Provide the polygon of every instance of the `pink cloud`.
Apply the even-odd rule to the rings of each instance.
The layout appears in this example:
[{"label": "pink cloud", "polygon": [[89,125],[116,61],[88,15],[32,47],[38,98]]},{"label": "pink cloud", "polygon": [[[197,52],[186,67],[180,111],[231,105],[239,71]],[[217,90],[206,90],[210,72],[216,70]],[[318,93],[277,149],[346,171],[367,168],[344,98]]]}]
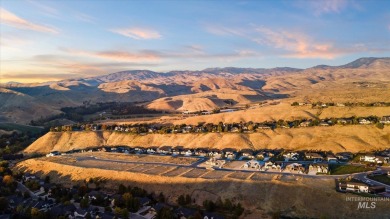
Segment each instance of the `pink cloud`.
[{"label": "pink cloud", "polygon": [[134,27],[130,28],[126,28],[114,29],[110,31],[130,38],[131,38],[139,40],[146,40],[155,39],[159,39],[162,37],[160,33],[157,31],[151,29],[145,28]]},{"label": "pink cloud", "polygon": [[132,52],[120,51],[92,51],[78,50],[63,48],[60,49],[63,51],[72,54],[99,58],[112,60],[117,61],[137,62],[140,61],[156,61],[160,59],[160,55],[155,52],[151,51]]},{"label": "pink cloud", "polygon": [[13,13],[2,8],[0,8],[0,23],[3,24],[17,28],[22,29],[32,30],[35,31],[49,33],[58,33],[58,30],[54,29],[54,28],[43,25],[37,24],[26,20],[14,14]]}]

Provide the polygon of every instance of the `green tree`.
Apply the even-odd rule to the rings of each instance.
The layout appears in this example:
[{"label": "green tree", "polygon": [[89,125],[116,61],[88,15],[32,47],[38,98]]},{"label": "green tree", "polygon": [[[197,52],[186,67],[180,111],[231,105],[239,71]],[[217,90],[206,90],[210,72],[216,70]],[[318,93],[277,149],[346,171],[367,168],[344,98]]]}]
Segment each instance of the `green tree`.
[{"label": "green tree", "polygon": [[118,193],[122,195],[123,194],[127,191],[125,186],[122,184],[121,183],[118,187]]},{"label": "green tree", "polygon": [[88,196],[85,196],[80,202],[80,207],[83,208],[88,208],[89,206],[89,200]]},{"label": "green tree", "polygon": [[185,201],[186,205],[192,204],[191,203],[191,196],[187,194],[185,198]]},{"label": "green tree", "polygon": [[157,215],[156,219],[170,219],[174,218],[174,215],[171,209],[164,207],[157,212]]},{"label": "green tree", "polygon": [[376,127],[380,129],[384,129],[384,124],[382,123],[378,123],[377,122]]},{"label": "green tree", "polygon": [[183,206],[187,203],[186,202],[184,195],[180,195],[177,200],[178,205]]}]

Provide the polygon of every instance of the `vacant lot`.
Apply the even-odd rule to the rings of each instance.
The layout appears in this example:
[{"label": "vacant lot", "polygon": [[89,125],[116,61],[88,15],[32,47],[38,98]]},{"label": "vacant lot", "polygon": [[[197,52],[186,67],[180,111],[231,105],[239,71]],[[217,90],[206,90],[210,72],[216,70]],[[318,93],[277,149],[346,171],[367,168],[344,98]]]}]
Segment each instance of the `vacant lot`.
[{"label": "vacant lot", "polygon": [[162,163],[178,164],[185,165],[189,165],[197,161],[198,160],[197,158],[185,157],[175,157],[169,156],[155,155],[151,155],[141,154],[143,155],[131,154],[112,153],[104,152],[85,152],[87,153],[73,154],[73,156],[78,157],[93,156],[100,159],[126,161],[145,162]]},{"label": "vacant lot", "polygon": [[178,176],[182,174],[191,170],[193,169],[191,168],[186,168],[178,167],[176,168],[171,171],[167,172],[161,175],[166,176],[172,177],[173,176]]},{"label": "vacant lot", "polygon": [[370,171],[375,170],[375,167],[371,167],[352,165],[331,165],[330,167],[330,171],[331,175],[335,175],[350,174],[354,173]]},{"label": "vacant lot", "polygon": [[197,178],[203,175],[209,171],[210,170],[202,169],[192,169],[192,170],[182,175],[182,176],[190,178]]},{"label": "vacant lot", "polygon": [[227,171],[209,171],[209,172],[203,175],[202,178],[209,179],[221,179],[228,175],[232,173],[233,172]]},{"label": "vacant lot", "polygon": [[238,179],[245,180],[243,179],[248,179],[248,177],[249,177],[254,173],[246,172],[240,172],[236,171],[238,172],[234,172],[226,177],[228,177],[229,178]]}]

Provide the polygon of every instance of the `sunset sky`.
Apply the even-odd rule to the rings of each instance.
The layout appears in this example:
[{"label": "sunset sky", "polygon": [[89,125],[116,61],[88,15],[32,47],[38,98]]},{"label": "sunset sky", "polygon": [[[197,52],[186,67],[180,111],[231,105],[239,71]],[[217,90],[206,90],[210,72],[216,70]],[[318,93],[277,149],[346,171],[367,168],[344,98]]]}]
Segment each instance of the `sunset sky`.
[{"label": "sunset sky", "polygon": [[340,0],[318,1],[152,1],[84,1],[68,0],[42,1],[0,0],[1,27],[0,32],[0,83],[11,81],[26,82],[33,82],[95,76],[124,70],[147,69],[162,72],[174,70],[200,70],[210,67],[252,67],[256,68],[291,67],[305,68],[320,64],[337,65],[344,64],[361,57],[390,57],[390,1],[357,1]]}]

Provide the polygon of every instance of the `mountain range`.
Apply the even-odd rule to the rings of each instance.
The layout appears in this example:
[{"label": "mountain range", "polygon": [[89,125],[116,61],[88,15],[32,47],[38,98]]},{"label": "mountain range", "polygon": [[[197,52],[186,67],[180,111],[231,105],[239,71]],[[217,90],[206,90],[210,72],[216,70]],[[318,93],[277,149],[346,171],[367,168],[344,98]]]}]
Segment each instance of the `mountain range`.
[{"label": "mountain range", "polygon": [[[303,69],[290,68],[286,67],[269,69],[259,68],[209,68],[199,71],[174,71],[162,73],[146,70],[139,70],[123,71],[95,77],[72,79],[51,82],[26,84],[12,82],[0,85],[0,121],[6,122],[27,123],[32,119],[61,113],[61,107],[79,106],[86,102],[142,102],[146,108],[168,111],[186,111],[211,110],[216,108],[234,105],[239,106],[256,102],[284,98],[325,98],[320,95],[332,91],[340,91],[340,93],[349,93],[351,99],[359,99],[360,87],[355,83],[369,83],[368,89],[383,89],[385,99],[390,78],[390,58],[361,58],[350,63],[339,66],[333,66],[319,65],[311,68]],[[334,99],[342,99],[341,95],[332,95]],[[370,95],[365,93],[367,101],[371,100]],[[372,95],[374,99],[378,99],[378,95]]]}]

